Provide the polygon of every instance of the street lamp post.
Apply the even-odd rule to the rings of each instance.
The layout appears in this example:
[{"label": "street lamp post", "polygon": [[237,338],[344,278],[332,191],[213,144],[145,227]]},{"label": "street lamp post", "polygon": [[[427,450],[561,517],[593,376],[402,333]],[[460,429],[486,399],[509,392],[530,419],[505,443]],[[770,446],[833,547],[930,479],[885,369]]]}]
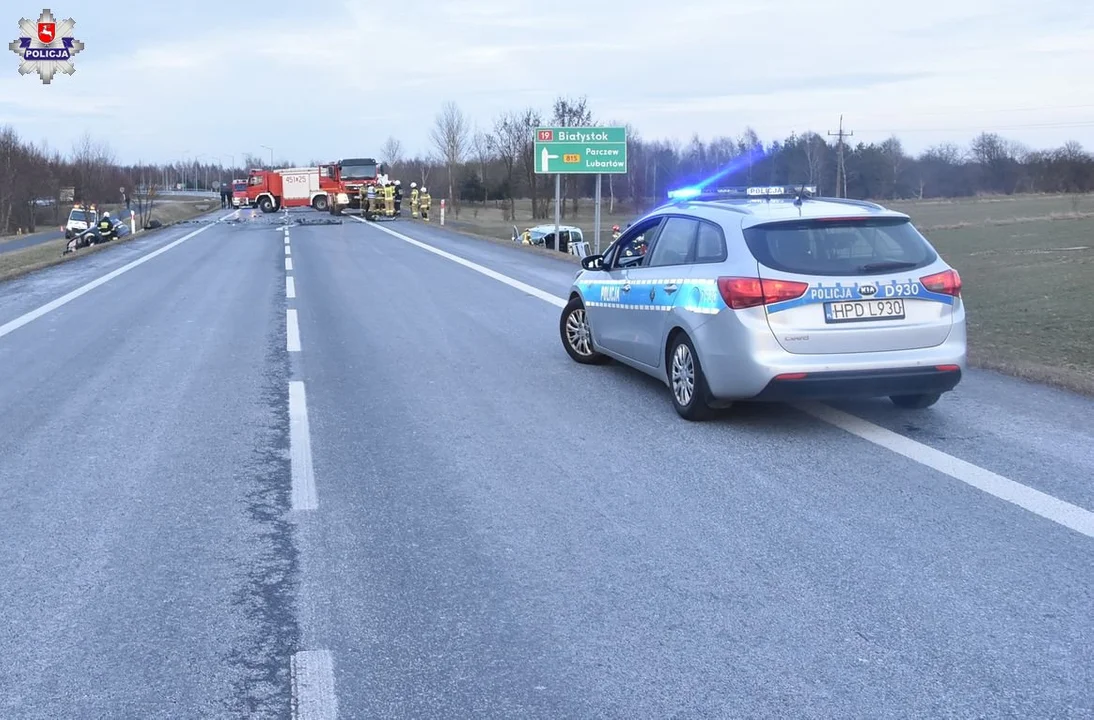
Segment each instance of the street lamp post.
[{"label": "street lamp post", "polygon": [[267,149],[270,153],[270,163],[269,167],[272,171],[273,167],[273,149],[268,146],[262,145],[261,146],[262,148]]}]

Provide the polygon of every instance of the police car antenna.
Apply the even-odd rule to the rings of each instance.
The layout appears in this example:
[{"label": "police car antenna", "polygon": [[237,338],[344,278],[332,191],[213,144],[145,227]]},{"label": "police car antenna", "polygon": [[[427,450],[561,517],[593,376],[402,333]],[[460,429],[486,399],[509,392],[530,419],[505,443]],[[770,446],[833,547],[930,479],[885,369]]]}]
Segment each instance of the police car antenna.
[{"label": "police car antenna", "polygon": [[805,197],[805,190],[806,186],[803,182],[796,194],[796,198],[793,204],[799,208],[799,215],[801,212],[801,208],[803,204]]}]

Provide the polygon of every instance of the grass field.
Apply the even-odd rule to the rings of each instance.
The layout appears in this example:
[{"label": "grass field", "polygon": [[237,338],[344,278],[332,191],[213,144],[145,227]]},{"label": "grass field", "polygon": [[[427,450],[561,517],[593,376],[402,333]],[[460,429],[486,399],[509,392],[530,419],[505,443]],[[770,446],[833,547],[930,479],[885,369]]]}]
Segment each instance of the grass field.
[{"label": "grass field", "polygon": [[[883,204],[908,214],[939,251],[962,275],[969,322],[970,359],[972,364],[1094,395],[1094,316],[1089,309],[1094,290],[1094,195],[1049,195],[969,199],[954,201],[895,201]],[[508,242],[514,223],[504,221],[502,211],[491,203],[486,206],[465,204],[458,219],[446,217],[446,227]],[[579,213],[562,221],[582,228],[592,248],[593,232],[593,204],[587,200],[581,203]],[[602,207],[602,249],[609,241],[612,224],[624,226],[638,215],[627,211],[608,216],[606,201]],[[543,221],[532,221],[529,200],[518,201],[516,226],[520,230]]]},{"label": "grass field", "polygon": [[[66,256],[61,255],[68,241],[63,238],[51,240],[26,248],[0,254],[0,281],[5,280],[93,253],[154,231],[143,231],[133,235],[128,235],[113,242],[84,249]],[[173,223],[189,220],[220,206],[217,200],[202,199],[197,201],[190,200],[180,201],[161,201],[153,208],[152,217],[159,220],[166,227]],[[113,212],[117,209],[107,206],[108,210]],[[12,238],[0,238],[0,244],[6,239]]]}]

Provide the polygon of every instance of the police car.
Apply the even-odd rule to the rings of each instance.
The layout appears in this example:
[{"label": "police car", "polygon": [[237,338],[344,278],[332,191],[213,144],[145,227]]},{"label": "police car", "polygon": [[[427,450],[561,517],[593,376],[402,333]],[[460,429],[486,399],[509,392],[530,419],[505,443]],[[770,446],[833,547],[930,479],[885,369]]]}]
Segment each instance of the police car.
[{"label": "police car", "polygon": [[612,358],[666,382],[678,414],[697,421],[740,400],[777,401],[855,397],[888,397],[900,408],[927,408],[958,384],[966,365],[966,325],[960,278],[913,225],[908,216],[870,202],[817,196],[815,187],[688,188],[670,193],[670,201],[632,224],[603,254],[584,258],[559,321],[561,338],[567,352],[577,363],[596,364]]}]

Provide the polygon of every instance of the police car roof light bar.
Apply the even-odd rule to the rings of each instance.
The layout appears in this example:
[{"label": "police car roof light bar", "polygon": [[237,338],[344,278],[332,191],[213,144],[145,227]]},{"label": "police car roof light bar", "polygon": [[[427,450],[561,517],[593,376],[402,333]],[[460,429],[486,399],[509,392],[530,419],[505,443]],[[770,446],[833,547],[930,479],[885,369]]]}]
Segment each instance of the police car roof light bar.
[{"label": "police car roof light bar", "polygon": [[786,186],[755,186],[687,187],[669,191],[668,196],[670,200],[683,201],[694,200],[705,201],[723,199],[764,199],[768,200],[779,198],[800,200],[817,195],[817,187],[813,185],[788,185]]}]

